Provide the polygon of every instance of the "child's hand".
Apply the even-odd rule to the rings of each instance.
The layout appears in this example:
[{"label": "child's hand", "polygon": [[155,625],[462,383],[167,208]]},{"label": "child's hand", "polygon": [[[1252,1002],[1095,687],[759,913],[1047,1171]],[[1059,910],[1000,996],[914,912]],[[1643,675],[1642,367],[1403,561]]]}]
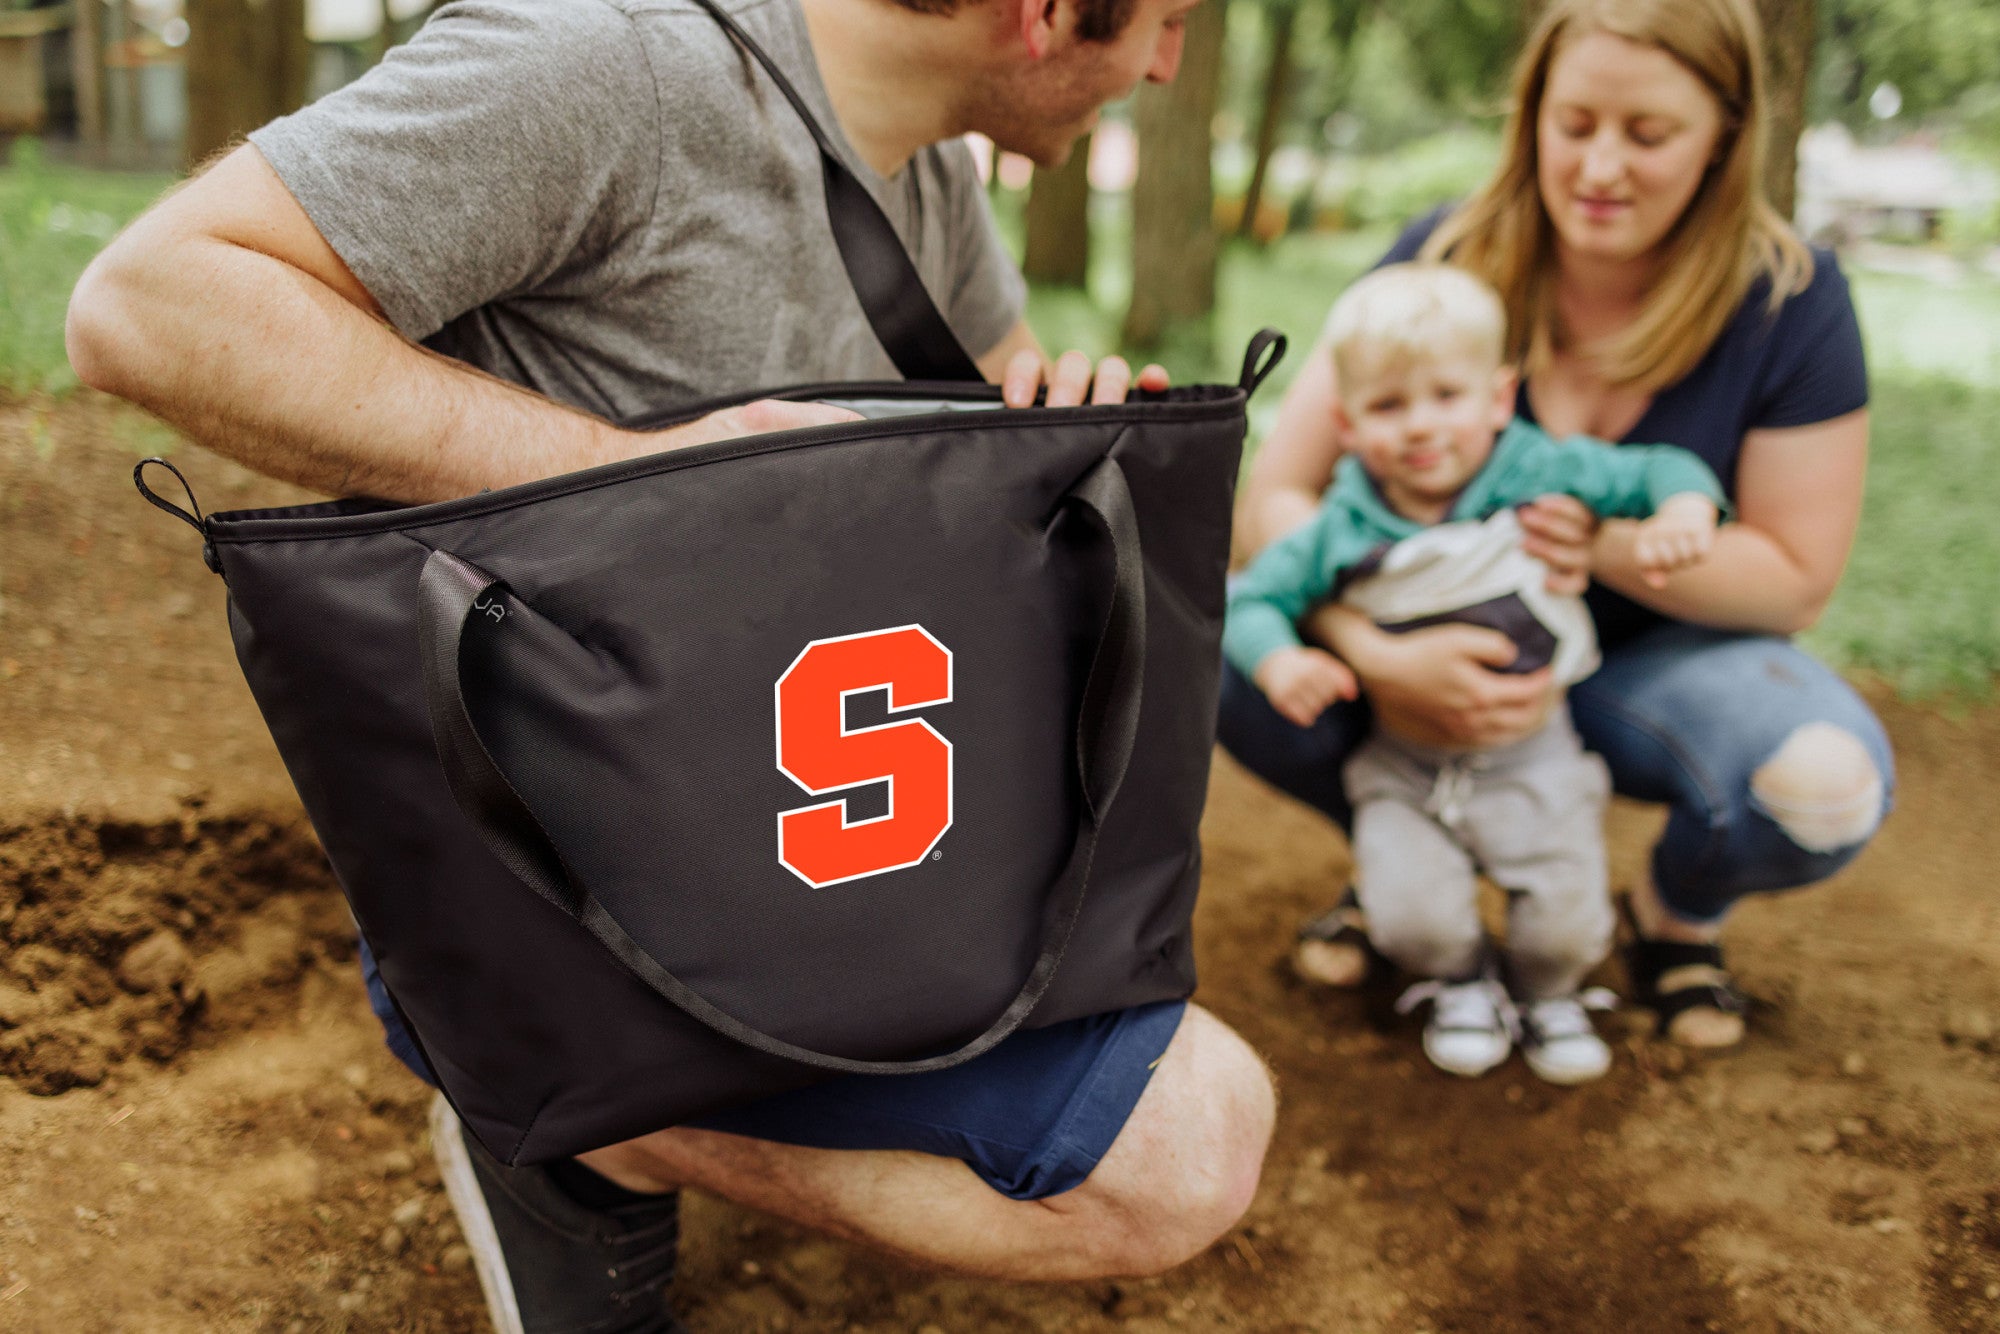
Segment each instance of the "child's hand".
[{"label": "child's hand", "polygon": [[1335,700],[1352,700],[1358,696],[1358,681],[1346,664],[1322,649],[1300,646],[1274,650],[1259,663],[1253,676],[1256,684],[1282,716],[1299,727],[1309,727]]},{"label": "child's hand", "polygon": [[1640,523],[1635,538],[1634,557],[1645,583],[1654,588],[1664,588],[1669,573],[1693,565],[1706,557],[1712,545],[1719,512],[1713,502],[1698,493],[1689,492],[1668,497],[1652,517]]}]

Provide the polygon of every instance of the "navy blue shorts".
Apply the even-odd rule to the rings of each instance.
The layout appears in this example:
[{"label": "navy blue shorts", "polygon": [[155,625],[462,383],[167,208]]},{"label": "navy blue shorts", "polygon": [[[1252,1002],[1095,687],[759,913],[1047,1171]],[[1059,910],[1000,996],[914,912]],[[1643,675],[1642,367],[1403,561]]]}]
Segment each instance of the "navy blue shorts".
[{"label": "navy blue shorts", "polygon": [[[915,1151],[962,1160],[997,1192],[1023,1201],[1051,1197],[1081,1185],[1112,1144],[1143,1092],[1181,1019],[1186,1003],[1174,1000],[1017,1033],[970,1062],[946,1070],[908,1076],[848,1076],[758,1101],[691,1125],[758,1139],[826,1149]],[[392,1006],[372,955],[363,941],[360,955],[372,1010],[382,1022],[390,1051],[428,1084],[436,1082]]]}]

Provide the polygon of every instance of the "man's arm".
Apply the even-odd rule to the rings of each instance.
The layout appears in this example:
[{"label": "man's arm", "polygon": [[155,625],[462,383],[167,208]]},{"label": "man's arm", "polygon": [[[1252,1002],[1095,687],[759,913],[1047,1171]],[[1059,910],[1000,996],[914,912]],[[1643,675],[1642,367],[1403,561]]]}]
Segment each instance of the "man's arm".
[{"label": "man's arm", "polygon": [[707,440],[849,419],[850,414],[816,405],[756,402],[659,433],[630,433],[423,349],[398,334],[256,149],[246,144],[164,200],[128,228],[89,267],[72,296],[66,332],[70,359],[82,381],[143,406],[204,444],[259,471],[326,493],[419,502],[450,498]]}]

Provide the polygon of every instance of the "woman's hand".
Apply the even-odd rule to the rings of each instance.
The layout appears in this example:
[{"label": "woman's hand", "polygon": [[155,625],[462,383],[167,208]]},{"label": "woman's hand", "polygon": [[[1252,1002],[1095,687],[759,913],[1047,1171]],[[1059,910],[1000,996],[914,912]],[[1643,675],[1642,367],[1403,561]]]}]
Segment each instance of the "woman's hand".
[{"label": "woman's hand", "polygon": [[1550,572],[1545,587],[1555,595],[1581,595],[1590,583],[1593,542],[1599,526],[1599,519],[1587,505],[1571,496],[1552,494],[1539,497],[1516,511],[1523,533],[1523,550],[1545,562]]},{"label": "woman's hand", "polygon": [[1622,519],[1606,523],[1595,544],[1593,571],[1603,585],[1673,618],[1719,629],[1790,635],[1811,627],[1835,591],[1858,529],[1868,451],[1869,420],[1866,408],[1818,424],[1751,431],[1745,436],[1736,469],[1735,520],[1716,531],[1707,560],[1672,574],[1661,588],[1647,580],[1636,553],[1639,523]]},{"label": "woman's hand", "polygon": [[1353,669],[1381,721],[1394,734],[1417,743],[1458,748],[1489,748],[1521,739],[1540,727],[1561,697],[1549,667],[1518,675],[1498,671],[1514,661],[1518,652],[1512,641],[1497,631],[1465,624],[1448,624],[1392,636],[1352,610],[1332,604],[1314,613],[1307,623],[1314,637],[1324,640]]}]

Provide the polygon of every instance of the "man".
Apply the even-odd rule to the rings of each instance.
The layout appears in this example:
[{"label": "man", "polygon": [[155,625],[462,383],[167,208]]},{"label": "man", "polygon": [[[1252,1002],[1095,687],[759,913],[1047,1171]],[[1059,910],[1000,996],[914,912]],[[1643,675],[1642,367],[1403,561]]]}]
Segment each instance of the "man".
[{"label": "man", "polygon": [[[661,433],[626,433],[606,421],[766,384],[894,376],[855,299],[826,227],[817,150],[766,76],[692,0],[461,0],[359,83],[263,130],[137,222],[87,272],[70,306],[69,352],[82,379],[140,404],[250,467],[324,491],[428,502],[702,441],[818,423],[843,414],[815,405],[755,401]],[[1197,1006],[1165,1005],[1020,1034],[971,1064],[930,1076],[841,1080],[539,1169],[507,1169],[485,1155],[439,1104],[433,1138],[501,1330],[667,1330],[678,1187],[690,1186],[926,1264],[994,1278],[1055,1280],[1161,1271],[1200,1251],[1238,1219],[1254,1193],[1274,1111],[1269,1075],[1241,1039]],[[1105,102],[1175,73],[1189,0],[723,0],[727,9],[782,66],[900,232],[939,307],[1011,406],[1031,403],[1046,374],[1050,405],[1122,400],[1133,378],[1123,361],[1068,353],[1050,370],[1021,316],[1022,283],[996,241],[962,134],[976,130],[1041,162],[1060,162]],[[392,1047],[427,1075],[371,976]]]}]

